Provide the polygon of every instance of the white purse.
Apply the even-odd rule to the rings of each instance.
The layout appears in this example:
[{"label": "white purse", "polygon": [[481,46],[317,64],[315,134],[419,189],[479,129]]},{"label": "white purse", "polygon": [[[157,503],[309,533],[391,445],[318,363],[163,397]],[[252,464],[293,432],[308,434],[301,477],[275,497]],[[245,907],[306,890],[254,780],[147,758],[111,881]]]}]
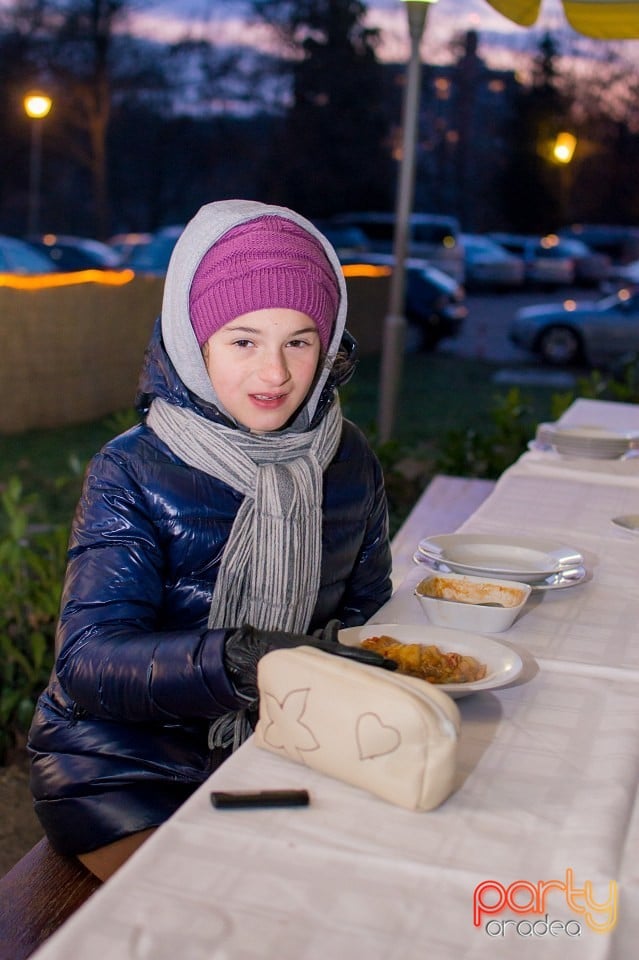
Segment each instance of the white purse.
[{"label": "white purse", "polygon": [[372,793],[392,803],[413,810],[429,810],[441,804],[453,790],[461,715],[451,697],[428,682],[349,660],[309,647],[275,650],[261,658],[257,669],[260,695],[259,719],[255,732],[256,745]]}]

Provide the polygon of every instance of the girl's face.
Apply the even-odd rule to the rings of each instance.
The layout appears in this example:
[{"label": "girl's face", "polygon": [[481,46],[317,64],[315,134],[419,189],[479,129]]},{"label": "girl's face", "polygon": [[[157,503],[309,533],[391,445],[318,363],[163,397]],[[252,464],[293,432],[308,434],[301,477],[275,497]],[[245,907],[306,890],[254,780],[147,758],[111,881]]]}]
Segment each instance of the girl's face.
[{"label": "girl's face", "polygon": [[239,316],[214,333],[203,346],[203,355],[207,371],[217,396],[225,409],[238,422],[253,432],[277,431],[291,419],[306,397],[314,381],[320,357],[321,346],[316,323],[303,313],[291,309],[275,308],[257,310]]}]

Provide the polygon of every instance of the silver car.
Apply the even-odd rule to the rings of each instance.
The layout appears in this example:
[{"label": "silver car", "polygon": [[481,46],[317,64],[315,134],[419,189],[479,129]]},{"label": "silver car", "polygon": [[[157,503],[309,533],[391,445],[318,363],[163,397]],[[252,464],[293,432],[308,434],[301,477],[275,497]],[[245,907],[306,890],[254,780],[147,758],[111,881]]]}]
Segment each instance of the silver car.
[{"label": "silver car", "polygon": [[525,279],[525,267],[522,257],[512,254],[495,241],[485,235],[462,233],[461,238],[465,256],[466,278],[467,289],[509,289],[521,287]]},{"label": "silver car", "polygon": [[588,246],[579,239],[569,238],[553,235],[549,235],[549,239],[557,240],[554,246],[557,256],[572,258],[574,265],[575,283],[581,286],[599,286],[608,277],[611,264],[611,257],[604,253],[591,250]]},{"label": "silver car", "polygon": [[545,363],[557,366],[569,366],[577,364],[608,367],[621,364],[639,353],[639,288],[625,287],[596,301],[577,301],[569,299],[561,303],[552,303],[522,308],[517,311],[508,331],[509,338],[515,345],[538,355]]},{"label": "silver car", "polygon": [[557,236],[552,234],[542,237],[502,233],[491,233],[490,237],[511,253],[522,258],[525,266],[525,280],[528,285],[547,288],[573,284],[575,277],[575,264],[573,258],[560,250]]}]

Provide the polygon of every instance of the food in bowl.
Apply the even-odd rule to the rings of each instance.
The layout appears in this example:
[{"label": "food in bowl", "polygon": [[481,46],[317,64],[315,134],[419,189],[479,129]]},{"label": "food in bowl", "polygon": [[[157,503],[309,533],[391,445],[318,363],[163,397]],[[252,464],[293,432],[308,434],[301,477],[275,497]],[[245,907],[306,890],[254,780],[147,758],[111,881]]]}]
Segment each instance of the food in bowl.
[{"label": "food in bowl", "polygon": [[398,672],[417,677],[434,684],[467,683],[483,679],[486,675],[486,665],[481,663],[474,657],[453,652],[442,652],[436,645],[406,644],[386,635],[365,638],[361,643],[362,648],[373,650],[398,664]]},{"label": "food in bowl", "polygon": [[523,596],[523,588],[510,585],[501,585],[494,581],[488,581],[466,577],[454,578],[447,576],[435,575],[422,580],[415,590],[419,596],[424,596],[464,603],[477,604],[498,604],[504,607],[514,607],[521,603]]},{"label": "food in bowl", "polygon": [[523,608],[531,592],[531,585],[510,580],[500,580],[453,573],[433,573],[418,583],[415,592],[425,613],[431,622],[438,625],[460,629],[470,629],[479,632],[501,632],[511,626]]}]

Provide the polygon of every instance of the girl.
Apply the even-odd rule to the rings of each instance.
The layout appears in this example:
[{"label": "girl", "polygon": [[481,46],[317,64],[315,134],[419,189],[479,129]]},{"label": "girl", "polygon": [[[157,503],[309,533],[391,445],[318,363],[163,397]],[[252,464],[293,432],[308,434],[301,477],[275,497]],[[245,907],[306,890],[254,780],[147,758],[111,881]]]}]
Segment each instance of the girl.
[{"label": "girl", "polygon": [[256,669],[260,657],[271,649],[305,643],[381,666],[389,664],[377,655],[337,644],[336,628],[364,623],[389,598],[391,590],[387,511],[380,466],[360,431],[341,416],[337,388],[351,372],[353,343],[345,333],[346,287],[335,250],[309,222],[289,209],[233,199],[205,205],[189,223],[177,243],[167,271],[161,314],[145,357],[138,400],[145,421],[107,444],[89,465],[72,528],[52,678],[38,705],[30,733],[34,807],[55,849],[77,857],[102,880],[111,874],[157,825],[164,821],[250,732],[257,705]]}]

